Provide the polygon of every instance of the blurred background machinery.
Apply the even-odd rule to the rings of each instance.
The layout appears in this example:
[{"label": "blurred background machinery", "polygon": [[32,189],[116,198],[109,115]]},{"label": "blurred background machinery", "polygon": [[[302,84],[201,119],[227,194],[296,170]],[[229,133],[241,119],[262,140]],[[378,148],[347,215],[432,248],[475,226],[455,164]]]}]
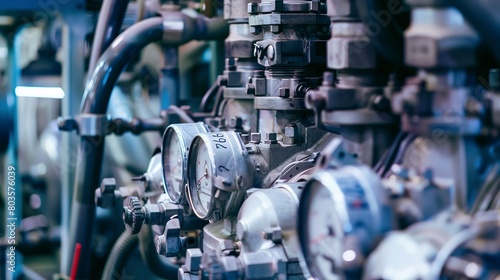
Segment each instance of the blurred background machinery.
[{"label": "blurred background machinery", "polygon": [[124,0],[31,0],[0,4],[0,214],[6,225],[0,228],[0,279],[499,279],[500,275],[500,116],[500,55],[498,37],[499,0],[222,0],[216,1]]}]

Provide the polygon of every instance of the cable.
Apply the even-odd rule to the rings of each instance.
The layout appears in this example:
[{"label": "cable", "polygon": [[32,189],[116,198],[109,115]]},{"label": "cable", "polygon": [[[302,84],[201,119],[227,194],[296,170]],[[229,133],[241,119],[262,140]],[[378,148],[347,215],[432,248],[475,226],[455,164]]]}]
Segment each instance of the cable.
[{"label": "cable", "polygon": [[382,177],[388,170],[394,161],[396,154],[401,143],[405,138],[408,134],[405,132],[400,132],[396,137],[393,144],[389,149],[385,151],[381,158],[377,163],[374,168],[378,175]]},{"label": "cable", "polygon": [[106,262],[103,274],[101,278],[103,280],[115,279],[119,279],[121,275],[122,270],[124,267],[128,258],[136,247],[138,246],[138,242],[139,240],[137,235],[132,235],[125,231],[124,231],[115,243],[109,256]]},{"label": "cable", "polygon": [[104,0],[102,4],[92,45],[91,56],[90,56],[88,72],[88,79],[90,80],[92,72],[96,66],[99,58],[109,46],[112,42],[120,33],[123,22],[126,12],[128,4],[130,0]]},{"label": "cable", "polygon": [[213,98],[217,96],[220,86],[219,87],[218,82],[216,82],[210,87],[203,97],[201,102],[200,105],[200,111],[203,112],[210,112],[209,108],[208,107],[210,102]]},{"label": "cable", "polygon": [[139,247],[141,255],[143,261],[149,268],[153,273],[159,277],[169,279],[177,279],[178,267],[170,262],[169,262],[167,258],[161,255],[159,255],[154,244],[153,233],[150,225],[148,225],[143,227],[138,235],[139,239]]}]

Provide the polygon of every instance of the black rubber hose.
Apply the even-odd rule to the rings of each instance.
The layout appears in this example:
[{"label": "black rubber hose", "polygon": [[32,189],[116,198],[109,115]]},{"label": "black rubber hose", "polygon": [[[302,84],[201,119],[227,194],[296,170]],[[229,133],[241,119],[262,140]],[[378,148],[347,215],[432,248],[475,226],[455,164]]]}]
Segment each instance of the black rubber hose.
[{"label": "black rubber hose", "polygon": [[[74,250],[76,244],[81,244],[80,260],[77,272],[77,279],[89,279],[90,257],[92,249],[92,234],[95,222],[95,214],[94,191],[99,184],[104,148],[104,135],[98,136],[81,136],[76,172],[73,202],[71,210],[71,219],[68,250]],[[149,43],[161,40],[163,35],[163,20],[159,17],[144,20],[132,26],[120,35],[116,39],[100,58],[91,80],[87,85],[81,110],[82,114],[106,114],[107,108],[111,94],[118,78],[129,62]],[[70,275],[72,261],[68,261],[68,266],[64,270],[66,274]],[[72,251],[67,256],[74,256]]]},{"label": "black rubber hose", "polygon": [[149,225],[143,226],[139,234],[139,247],[141,255],[143,261],[154,274],[159,277],[167,279],[178,279],[178,267],[170,262],[167,258],[161,255],[160,256],[156,250],[156,247],[154,242],[152,228]]},{"label": "black rubber hose", "polygon": [[92,45],[92,49],[89,64],[89,72],[95,68],[98,59],[111,44],[115,38],[119,35],[122,27],[128,4],[130,0],[104,0],[102,4],[96,29]]},{"label": "black rubber hose", "polygon": [[384,176],[382,175],[386,173],[388,167],[390,167],[397,153],[399,147],[401,143],[404,139],[406,137],[407,133],[403,132],[400,132],[396,137],[393,144],[386,150],[380,159],[374,167],[374,169],[377,173],[380,176]]},{"label": "black rubber hose", "polygon": [[[449,2],[456,7],[466,19],[469,24],[479,33],[482,39],[490,49],[498,62],[500,63],[500,48],[498,47],[500,44],[500,39],[498,35],[498,30],[500,30],[500,19],[497,14],[498,8],[486,4],[484,1],[458,0],[454,0]],[[498,6],[498,3],[494,4]]]},{"label": "black rubber hose", "polygon": [[118,78],[127,65],[144,47],[150,43],[161,40],[163,35],[163,20],[159,16],[141,21],[126,30],[116,38],[113,44],[103,53],[98,62],[92,76],[92,81],[88,83],[87,87],[84,94],[84,101],[82,105],[82,113],[105,114],[108,106],[110,96]]},{"label": "black rubber hose", "polygon": [[124,231],[115,243],[109,256],[106,262],[103,274],[101,278],[103,280],[117,279],[121,279],[122,270],[124,267],[128,258],[132,253],[134,249],[138,246],[138,240],[139,240],[137,235],[132,235],[126,231]]},{"label": "black rubber hose", "polygon": [[203,112],[210,112],[210,110],[209,105],[212,100],[217,94],[220,87],[218,83],[219,82],[215,82],[208,90],[203,97],[200,106],[200,111]]}]

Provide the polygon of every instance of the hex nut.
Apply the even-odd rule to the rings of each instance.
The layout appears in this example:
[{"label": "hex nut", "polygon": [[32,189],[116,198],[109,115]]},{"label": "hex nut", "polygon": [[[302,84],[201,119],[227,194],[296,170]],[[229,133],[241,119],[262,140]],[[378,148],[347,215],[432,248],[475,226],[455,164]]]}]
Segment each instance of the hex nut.
[{"label": "hex nut", "polygon": [[104,178],[101,183],[101,185],[100,187],[103,194],[106,193],[114,193],[114,191],[116,188],[116,182],[115,178]]},{"label": "hex nut", "polygon": [[328,7],[327,12],[328,16],[335,17],[349,17],[357,15],[357,9],[352,0],[327,0],[327,5]]},{"label": "hex nut", "polygon": [[475,51],[476,47],[474,38],[466,37],[459,38],[455,37],[448,37],[436,38],[431,36],[427,37],[421,36],[408,36],[405,41],[406,48],[405,53],[405,60],[406,64],[416,67],[425,68],[446,67],[469,66],[475,64]]},{"label": "hex nut", "polygon": [[277,133],[273,132],[269,133],[266,133],[266,140],[264,142],[267,144],[276,144],[277,142]]},{"label": "hex nut", "polygon": [[186,252],[186,258],[185,265],[190,272],[195,272],[199,270],[200,262],[201,264],[202,253],[200,249],[196,248],[194,249],[187,249]]},{"label": "hex nut", "polygon": [[255,85],[251,84],[247,84],[246,87],[246,94],[249,95],[255,95],[256,91],[255,89]]},{"label": "hex nut", "polygon": [[[420,68],[455,67],[465,67],[475,65],[476,55],[476,50],[479,40],[477,33],[469,26],[459,11],[450,8],[434,9],[430,10],[423,8],[416,8],[412,10],[412,22],[409,28],[405,32],[405,61],[408,65]],[[453,18],[462,20],[451,20]],[[435,26],[429,29],[428,26]]]},{"label": "hex nut", "polygon": [[250,139],[252,144],[257,144],[261,142],[261,134],[257,132],[253,133],[251,133]]},{"label": "hex nut", "polygon": [[332,37],[328,42],[328,67],[334,69],[348,69],[352,68],[359,69],[368,69],[377,67],[377,51],[368,37]]}]

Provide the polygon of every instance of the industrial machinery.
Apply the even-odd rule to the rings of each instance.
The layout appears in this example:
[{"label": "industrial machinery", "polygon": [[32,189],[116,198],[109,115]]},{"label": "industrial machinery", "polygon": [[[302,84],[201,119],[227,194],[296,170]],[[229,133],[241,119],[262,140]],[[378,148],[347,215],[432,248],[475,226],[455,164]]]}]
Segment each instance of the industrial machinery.
[{"label": "industrial machinery", "polygon": [[[62,143],[77,154],[71,175],[62,181],[62,205],[60,269],[54,279],[319,279],[500,279],[500,52],[498,42],[500,3],[496,0],[308,0],[130,1],[103,0],[90,48],[87,76],[78,75],[85,85],[79,110],[64,110],[56,123],[63,136],[77,133]],[[0,153],[16,143],[15,113],[0,94],[0,118],[6,115],[0,135]],[[1,243],[8,266],[10,248]],[[1,271],[9,279],[17,279],[17,274]],[[97,4],[87,0],[87,12]],[[24,219],[26,226],[38,219]],[[70,197],[68,183],[75,184]]]}]

